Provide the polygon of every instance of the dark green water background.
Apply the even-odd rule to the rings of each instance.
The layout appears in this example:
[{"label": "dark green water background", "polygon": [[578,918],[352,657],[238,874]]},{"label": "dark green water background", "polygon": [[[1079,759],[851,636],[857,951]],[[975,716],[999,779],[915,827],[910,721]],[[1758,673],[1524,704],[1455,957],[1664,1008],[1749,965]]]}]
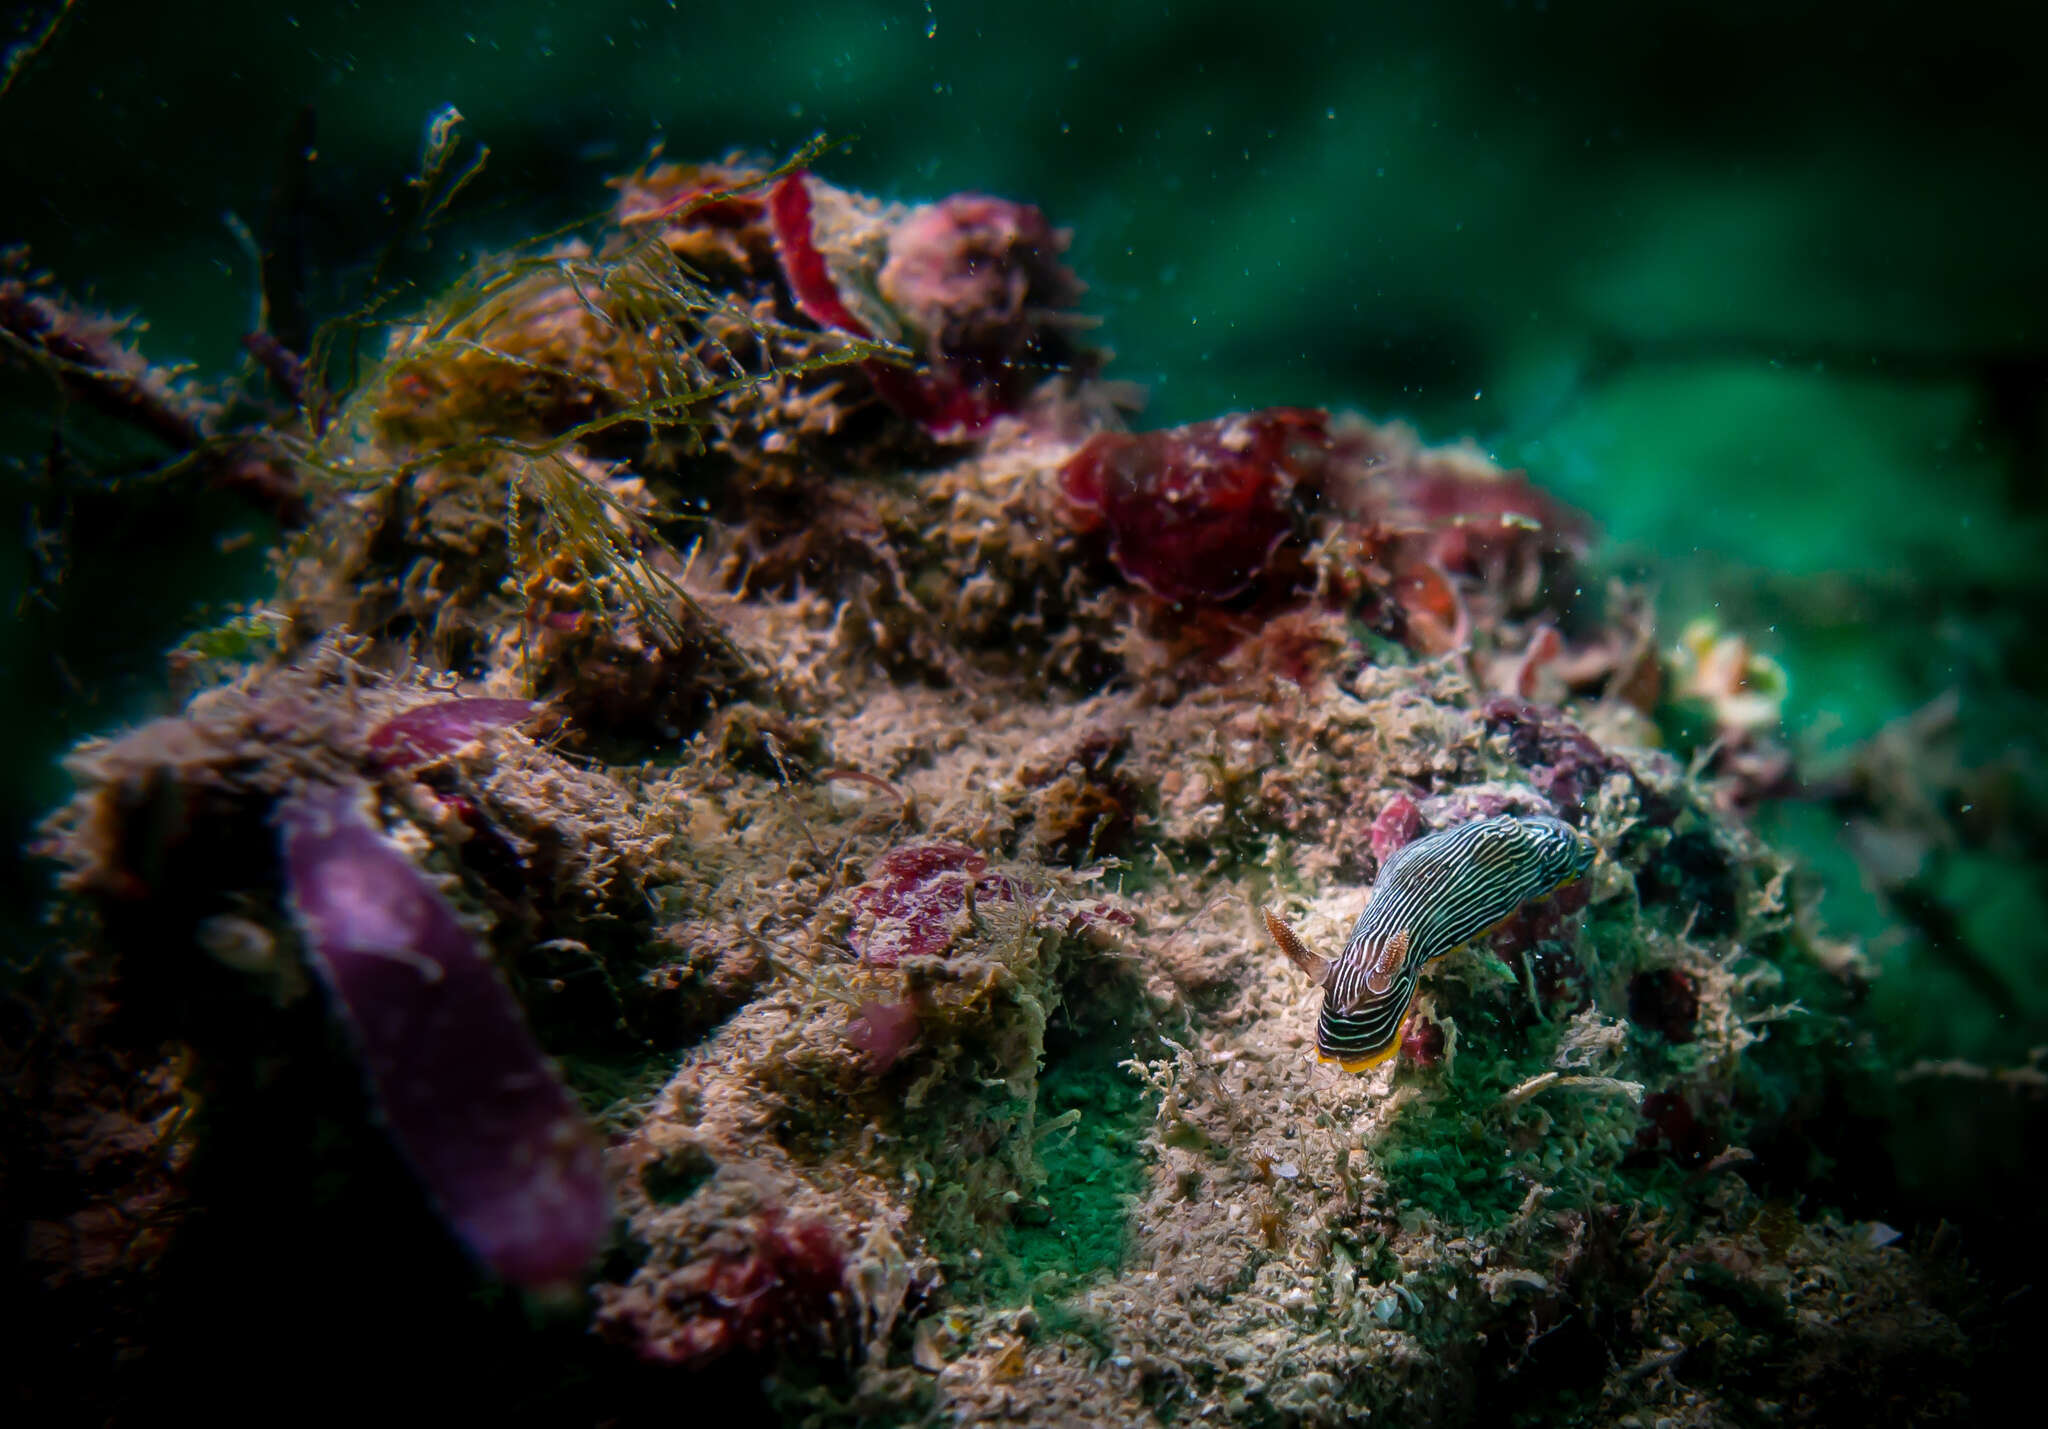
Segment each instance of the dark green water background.
[{"label": "dark green water background", "polygon": [[[2048,174],[2040,133],[2044,25],[2019,7],[1810,4],[1019,4],[361,3],[81,4],[0,103],[0,241],[25,241],[71,290],[149,317],[148,353],[229,372],[254,316],[256,274],[223,215],[260,227],[296,113],[314,108],[313,302],[334,310],[388,230],[385,198],[414,162],[428,115],[452,102],[493,157],[421,272],[605,203],[603,182],[660,140],[674,157],[787,151],[820,131],[852,143],[822,166],[834,181],[905,200],[973,188],[1031,200],[1066,225],[1119,374],[1150,386],[1148,421],[1168,424],[1262,403],[1330,404],[1412,422],[1431,440],[1468,436],[1597,515],[1612,565],[1653,573],[1669,628],[1705,610],[1752,634],[1791,671],[1788,734],[1810,752],[1841,748],[1948,690],[1959,692],[1964,760],[2013,764],[2024,813],[1998,849],[1945,854],[1927,882],[1935,917],[1906,930],[1866,891],[1825,807],[1793,806],[1770,819],[1827,877],[1829,922],[1871,940],[1886,966],[1876,1008],[1905,1052],[2011,1059],[2048,1035],[2041,785],[2044,452],[2048,454]],[[262,586],[261,542],[223,551],[251,519],[229,505],[175,491],[72,492],[68,574],[47,603],[22,603],[0,651],[12,762],[3,811],[10,846],[64,788],[52,758],[70,740],[158,707],[163,647]],[[0,470],[18,531],[64,505],[40,471],[52,429],[47,388],[0,375]],[[25,537],[0,552],[0,590],[13,610],[37,571]],[[1994,971],[1989,986],[1956,978],[1940,940],[1962,941]],[[17,931],[41,875],[16,863],[7,882]],[[92,425],[73,417],[66,434],[91,455]]]}]

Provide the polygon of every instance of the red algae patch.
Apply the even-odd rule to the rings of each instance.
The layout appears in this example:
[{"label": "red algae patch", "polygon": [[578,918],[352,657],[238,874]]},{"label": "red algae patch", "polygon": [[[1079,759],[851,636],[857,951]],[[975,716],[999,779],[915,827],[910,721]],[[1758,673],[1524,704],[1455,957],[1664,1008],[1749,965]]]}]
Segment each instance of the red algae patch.
[{"label": "red algae patch", "polygon": [[1326,414],[1311,409],[1273,408],[1142,434],[1102,433],[1092,438],[1063,466],[1062,489],[1087,524],[1106,528],[1111,559],[1129,580],[1174,602],[1221,602],[1245,592],[1295,526],[1299,493],[1316,489],[1330,448]]},{"label": "red algae patch", "polygon": [[1640,971],[1630,981],[1627,994],[1630,1019],[1639,1025],[1654,1030],[1672,1044],[1686,1044],[1695,1041],[1699,1001],[1697,985],[1693,977],[1677,967]]},{"label": "red algae patch", "polygon": [[1635,782],[1635,775],[1626,760],[1604,749],[1566,716],[1521,700],[1500,696],[1487,702],[1479,712],[1489,732],[1504,736],[1511,756],[1529,772],[1532,781],[1569,819],[1578,815],[1610,775],[1620,774]]},{"label": "red algae patch", "polygon": [[898,846],[879,860],[873,877],[849,896],[856,909],[864,916],[852,940],[867,962],[889,967],[910,956],[940,956],[949,951],[956,937],[967,929],[973,903],[994,900],[1015,901],[1021,890],[1012,879],[987,873],[987,858],[964,845],[936,842]]},{"label": "red algae patch", "polygon": [[1573,550],[1585,544],[1591,531],[1585,518],[1528,481],[1521,473],[1469,472],[1440,465],[1417,475],[1407,493],[1409,503],[1435,535],[1432,557],[1448,571],[1483,576],[1515,563],[1531,550]]},{"label": "red algae patch", "polygon": [[817,324],[865,338],[874,335],[841,298],[825,258],[814,241],[810,175],[799,171],[780,180],[770,195],[769,209],[784,277],[800,311]]},{"label": "red algae patch", "polygon": [[1409,1018],[1401,1039],[1399,1054],[1404,1065],[1422,1068],[1435,1068],[1443,1062],[1447,1048],[1447,1037],[1441,1025],[1427,1015],[1419,1013]]},{"label": "red algae patch", "polygon": [[634,1343],[644,1359],[660,1363],[699,1369],[729,1354],[759,1354],[815,1335],[837,1319],[837,1302],[846,1270],[846,1249],[831,1225],[820,1219],[771,1207],[756,1214],[748,1225],[732,1227],[721,1243],[669,1275],[660,1286],[658,1301],[620,1295],[599,1315],[600,1324],[614,1336]]}]

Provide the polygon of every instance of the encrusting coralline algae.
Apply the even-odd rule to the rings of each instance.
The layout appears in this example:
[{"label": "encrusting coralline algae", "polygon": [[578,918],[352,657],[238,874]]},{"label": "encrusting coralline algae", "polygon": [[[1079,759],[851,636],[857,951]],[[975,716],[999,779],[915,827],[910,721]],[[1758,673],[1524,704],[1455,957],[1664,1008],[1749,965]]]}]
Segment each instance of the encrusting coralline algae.
[{"label": "encrusting coralline algae", "polygon": [[[1587,578],[1588,521],[1481,455],[1347,415],[1284,408],[1135,434],[1085,337],[1063,235],[1032,207],[972,194],[910,208],[736,159],[632,174],[601,233],[485,265],[407,324],[361,381],[235,439],[294,476],[307,517],[284,546],[261,649],[172,715],[76,752],[77,795],[46,827],[77,947],[71,1038],[104,1050],[33,1086],[54,1162],[76,1156],[76,1124],[228,1095],[267,1018],[318,998],[347,1034],[290,1055],[358,1059],[367,1102],[483,1276],[588,1287],[588,1332],[684,1400],[696,1375],[741,1373],[791,1415],[941,1422],[1502,1422],[1520,1413],[1620,1425],[1947,1419],[1965,1400],[1964,1270],[1801,1201],[1809,1154],[1830,1153],[1823,1106],[1872,1056],[1849,1014],[1865,970],[1815,929],[1782,863],[1732,817],[1741,799],[1655,747],[1666,673],[1642,593]],[[1584,883],[1425,973],[1398,1057],[1362,1077],[1315,1063],[1316,994],[1261,936],[1258,908],[1278,908],[1313,946],[1339,946],[1382,862],[1410,839],[1499,812],[1563,818],[1600,851]],[[82,1177],[40,1205],[30,1251],[39,1273],[84,1305],[131,1294],[195,1215],[207,1116],[160,1122],[164,1154],[128,1168],[114,1226]],[[399,1002],[480,975],[468,1021],[406,1023]],[[445,1146],[511,1079],[525,1089],[527,1121]],[[572,1391],[583,1418],[612,1413],[602,1375]],[[1752,751],[1769,742],[1751,698],[1738,713]],[[383,939],[336,935],[341,903]],[[448,1057],[472,1035],[491,1077]],[[559,1166],[535,1179],[541,1122]]]}]

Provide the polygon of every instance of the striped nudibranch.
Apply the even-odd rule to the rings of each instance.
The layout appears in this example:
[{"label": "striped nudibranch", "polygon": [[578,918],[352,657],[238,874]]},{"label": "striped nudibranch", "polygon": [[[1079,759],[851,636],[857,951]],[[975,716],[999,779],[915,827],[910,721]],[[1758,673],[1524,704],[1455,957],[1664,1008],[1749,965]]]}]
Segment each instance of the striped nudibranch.
[{"label": "striped nudibranch", "polygon": [[1586,873],[1596,856],[1593,844],[1562,821],[1551,817],[1502,814],[1439,830],[1405,845],[1386,860],[1341,955],[1330,961],[1317,956],[1270,910],[1263,911],[1266,928],[1280,950],[1325,988],[1317,1032],[1318,1060],[1338,1063],[1346,1072],[1364,1072],[1395,1053],[1422,967],[1504,922],[1524,904],[1547,896]]}]

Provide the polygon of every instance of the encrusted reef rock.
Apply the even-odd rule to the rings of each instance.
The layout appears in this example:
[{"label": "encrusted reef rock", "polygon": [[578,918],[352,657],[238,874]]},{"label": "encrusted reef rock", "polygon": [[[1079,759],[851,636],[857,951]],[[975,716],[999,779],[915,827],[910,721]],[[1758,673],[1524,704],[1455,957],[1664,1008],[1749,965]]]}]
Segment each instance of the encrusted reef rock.
[{"label": "encrusted reef rock", "polygon": [[[219,1190],[188,1166],[261,1164],[247,1108],[287,1115],[274,1086],[351,1087],[478,1278],[551,1285],[587,1255],[571,1330],[533,1341],[576,1419],[613,1419],[626,1386],[674,1404],[751,1385],[792,1418],[949,1423],[1502,1423],[1519,1416],[1616,1425],[1945,1421],[1967,1408],[1966,1268],[1837,1211],[1809,1165],[1861,1132],[1836,1111],[1874,1056],[1852,1017],[1863,968],[1818,932],[1781,861],[1736,821],[1727,791],[1656,748],[1666,675],[1643,596],[1586,570],[1590,523],[1515,473],[1354,415],[1285,408],[1133,433],[1096,374],[1061,233],[1032,207],[974,194],[897,207],[738,159],[634,174],[602,233],[489,263],[404,325],[357,386],[276,424],[307,501],[256,648],[173,715],[83,746],[41,849],[61,870],[70,1018],[24,1075],[26,1116],[44,1129],[30,1255],[78,1324],[135,1289]],[[1601,851],[1588,880],[1428,969],[1399,1057],[1361,1077],[1314,1060],[1315,990],[1260,937],[1258,909],[1277,907],[1318,946],[1339,947],[1383,860],[1410,838],[1504,810],[1565,818]],[[158,1126],[162,1158],[66,1150],[91,1107],[125,1138]],[[533,1116],[448,1148],[422,1139],[503,1109],[516,1078]],[[447,1021],[433,991],[456,972],[507,1017]],[[148,1392],[151,1334],[115,1316],[126,1393]],[[313,818],[343,821],[352,863],[308,865]],[[581,1159],[602,1135],[608,1243],[575,1229],[602,1204]],[[381,1152],[374,1131],[305,1173],[346,1179]],[[588,1124],[557,1115],[554,1077],[580,1096]],[[137,1222],[115,1246],[96,1203]]]}]

